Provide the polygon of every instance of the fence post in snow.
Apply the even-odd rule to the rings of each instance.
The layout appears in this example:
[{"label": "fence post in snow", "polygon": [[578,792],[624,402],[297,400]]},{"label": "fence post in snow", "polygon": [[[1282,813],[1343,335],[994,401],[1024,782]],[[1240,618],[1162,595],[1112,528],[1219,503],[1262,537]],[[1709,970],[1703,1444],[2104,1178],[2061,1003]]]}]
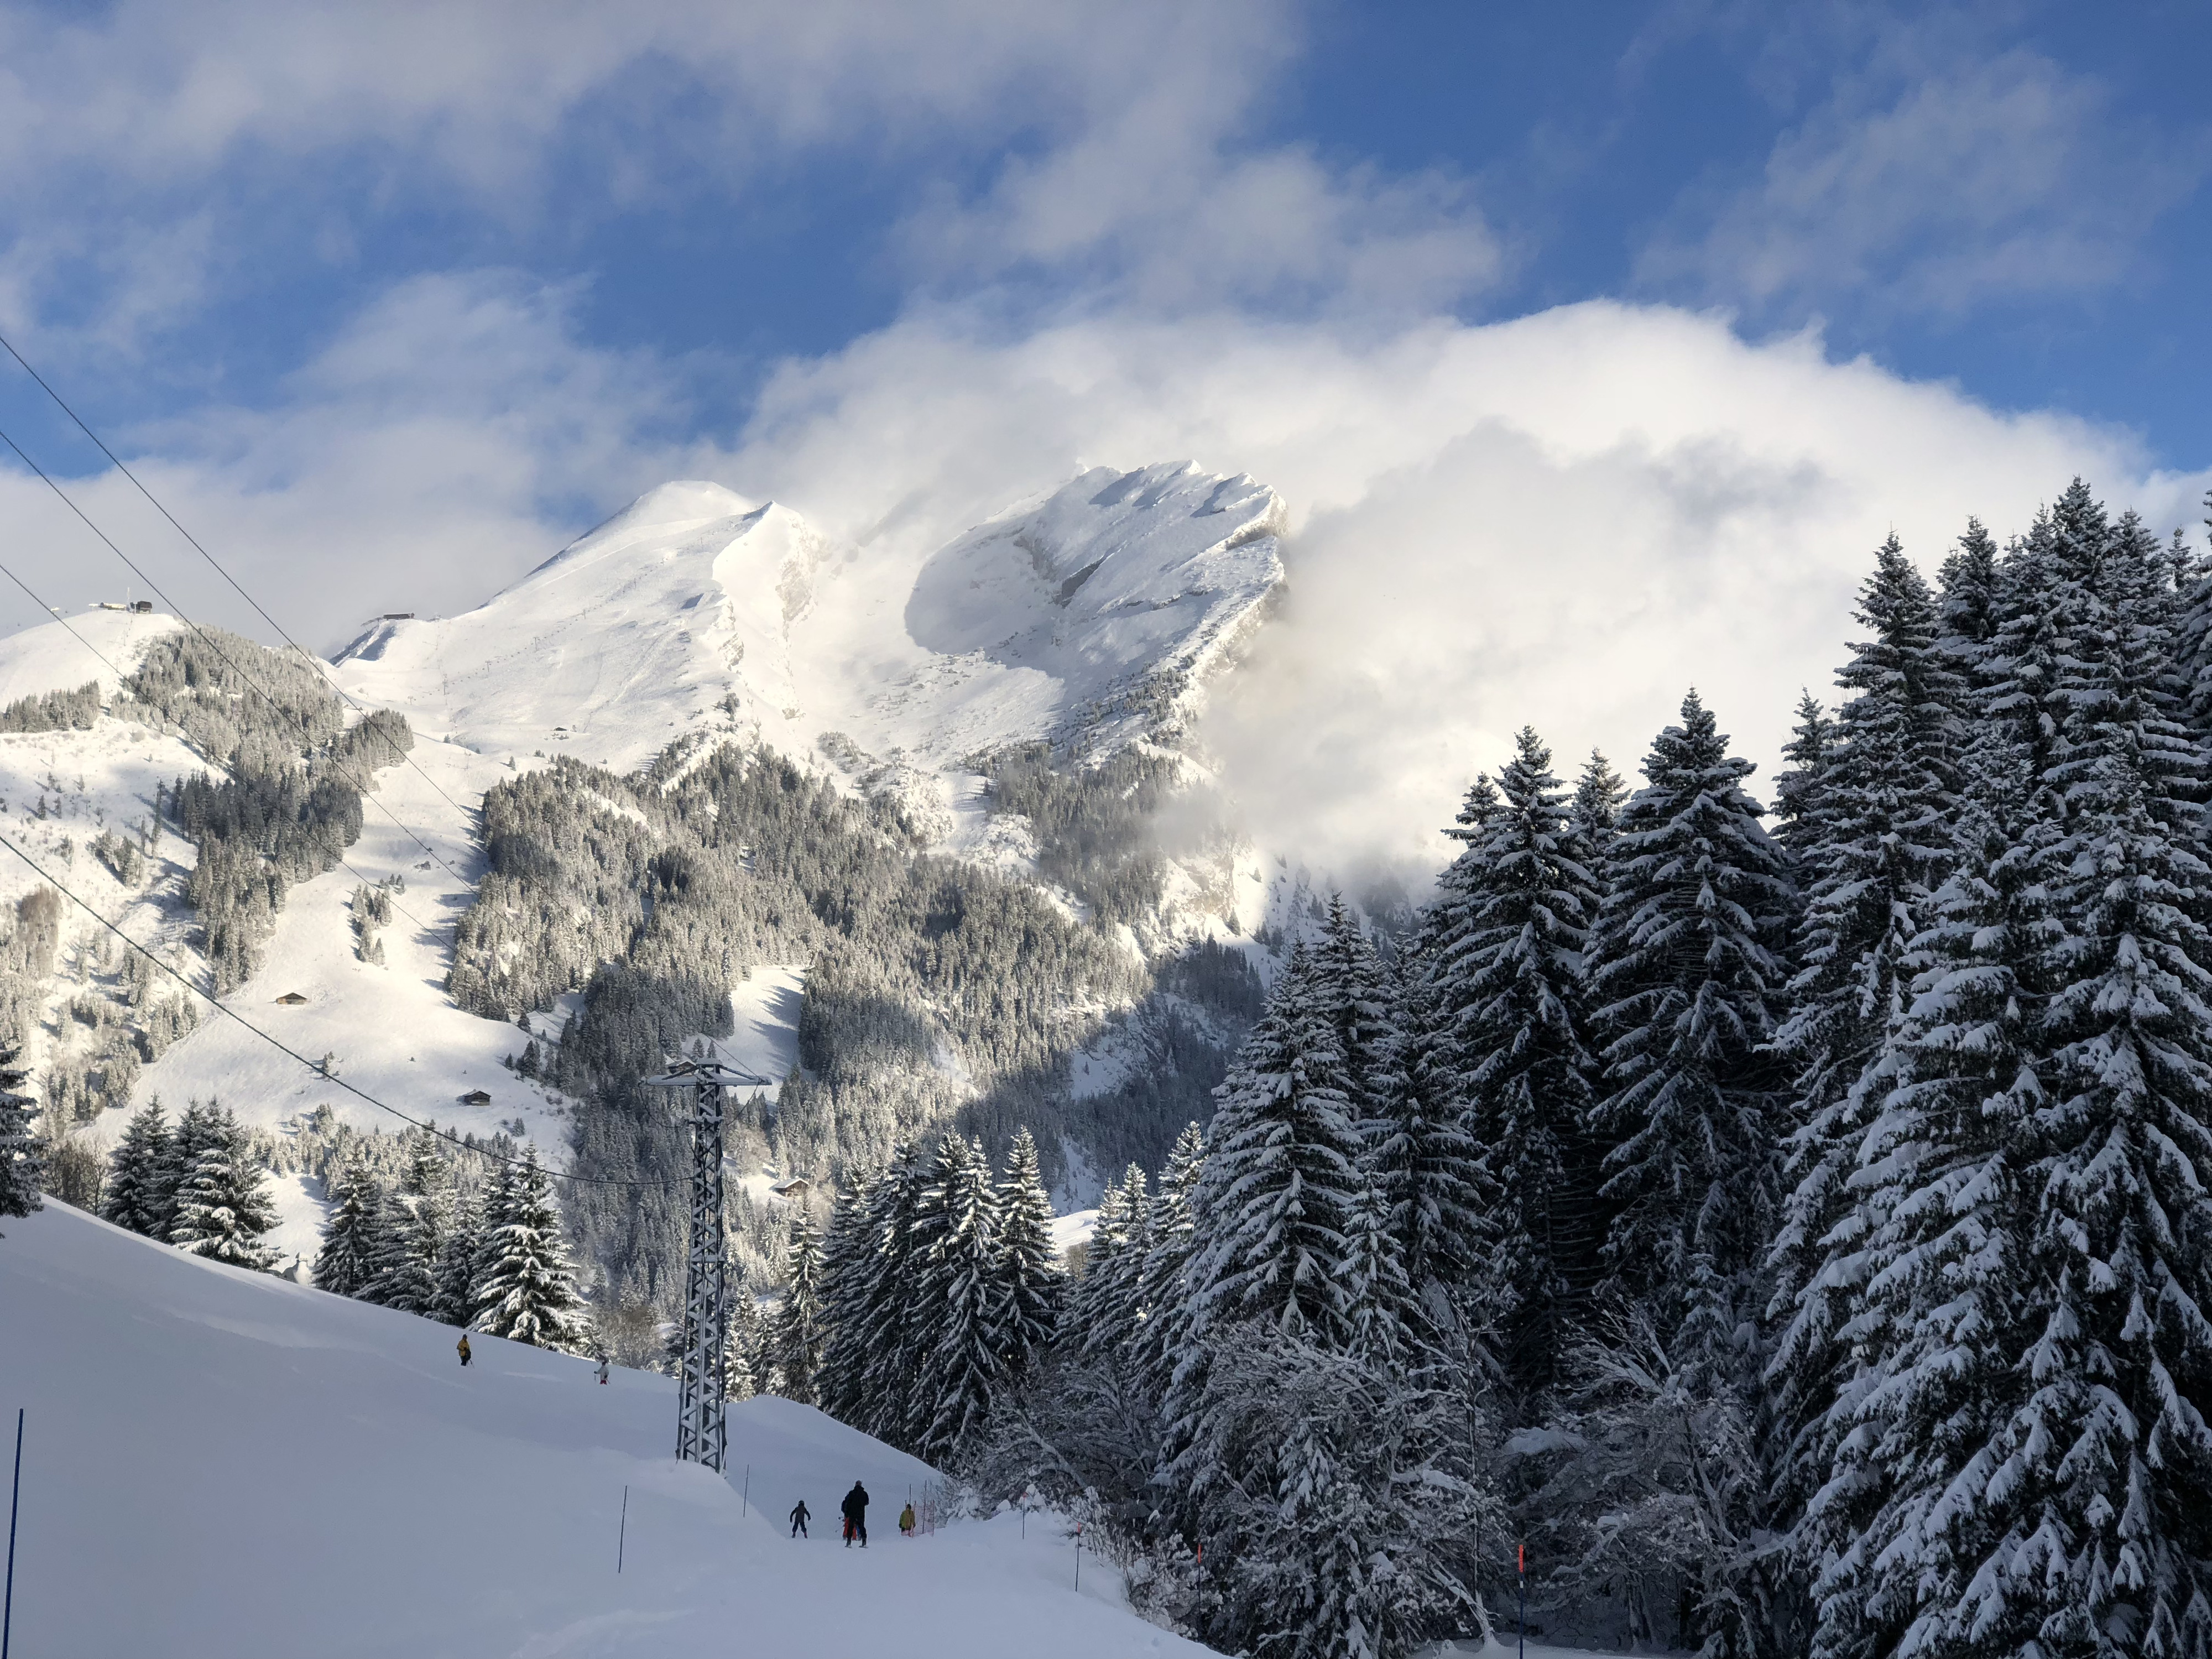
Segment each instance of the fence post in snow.
[{"label": "fence post in snow", "polygon": [[12,1637],[12,1587],[20,1493],[20,1476],[24,1431],[25,1408],[19,1407],[18,1425],[11,1491],[10,1519],[7,1561],[4,1605],[0,1605],[0,1659],[6,1659]]}]

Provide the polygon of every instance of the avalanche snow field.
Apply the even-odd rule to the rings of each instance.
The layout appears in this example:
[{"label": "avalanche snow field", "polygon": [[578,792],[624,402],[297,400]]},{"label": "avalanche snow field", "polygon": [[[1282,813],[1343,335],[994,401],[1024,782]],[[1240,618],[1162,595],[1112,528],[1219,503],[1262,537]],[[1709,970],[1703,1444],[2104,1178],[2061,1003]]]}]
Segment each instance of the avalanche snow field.
[{"label": "avalanche snow field", "polygon": [[[896,1518],[908,1490],[933,1478],[928,1467],[803,1406],[761,1398],[731,1410],[729,1480],[672,1459],[674,1382],[656,1375],[619,1370],[601,1388],[587,1363],[482,1336],[462,1371],[450,1328],[183,1255],[54,1203],[0,1231],[0,1417],[27,1409],[14,1602],[14,1650],[29,1659],[256,1656],[717,1655],[1102,1659],[1206,1653],[1130,1613],[1115,1575],[1086,1553],[1077,1592],[1073,1547],[1049,1517],[960,1522],[927,1538],[900,1539]],[[845,1550],[837,1540],[837,1504],[856,1477],[868,1485],[872,1548]],[[802,1497],[814,1515],[812,1540],[792,1541],[783,1518]],[[628,1528],[616,1570],[625,1485]]]}]

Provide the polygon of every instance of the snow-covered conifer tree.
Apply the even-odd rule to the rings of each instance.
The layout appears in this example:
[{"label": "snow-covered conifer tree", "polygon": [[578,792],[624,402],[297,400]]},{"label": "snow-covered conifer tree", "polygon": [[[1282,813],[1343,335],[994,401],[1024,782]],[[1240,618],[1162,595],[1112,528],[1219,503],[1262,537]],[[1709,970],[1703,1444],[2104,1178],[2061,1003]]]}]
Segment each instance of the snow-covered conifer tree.
[{"label": "snow-covered conifer tree", "polygon": [[[823,1249],[821,1280],[823,1310],[823,1360],[816,1393],[821,1408],[844,1422],[859,1426],[866,1402],[865,1382],[868,1360],[864,1341],[874,1292],[875,1235],[872,1218],[872,1182],[856,1171],[836,1194]],[[769,1358],[764,1347],[755,1376],[756,1388],[767,1389]]]},{"label": "snow-covered conifer tree", "polygon": [[1972,687],[1979,661],[1995,635],[2003,599],[2004,579],[1997,545],[1978,519],[1969,519],[1966,529],[1941,568],[1937,605],[1939,622],[1938,643],[1966,687]]},{"label": "snow-covered conifer tree", "polygon": [[770,1322],[770,1342],[776,1392],[801,1404],[816,1404],[823,1352],[823,1320],[820,1279],[822,1261],[820,1240],[810,1213],[801,1206],[793,1223],[787,1257],[787,1285]]},{"label": "snow-covered conifer tree", "polygon": [[236,1266],[266,1271],[274,1267],[275,1256],[263,1237],[277,1221],[261,1170],[252,1164],[241,1128],[226,1110],[216,1121],[221,1138],[200,1152],[179,1189],[169,1241],[189,1253]]},{"label": "snow-covered conifer tree", "polygon": [[31,1123],[38,1105],[34,1099],[16,1092],[15,1085],[24,1080],[25,1073],[12,1064],[20,1050],[15,1044],[0,1048],[0,1216],[26,1216],[43,1206],[40,1194],[45,1166]]},{"label": "snow-covered conifer tree", "polygon": [[1130,1334],[1121,1320],[1133,1298],[1124,1291],[1124,1279],[1142,1259],[1144,1176],[1139,1170],[1133,1192],[1126,1179],[1108,1182],[1102,1192],[1089,1239],[1085,1242],[1081,1273],[1071,1288],[1062,1338],[1073,1352],[1089,1359],[1115,1353]]},{"label": "snow-covered conifer tree", "polygon": [[1157,1401],[1166,1395],[1177,1362],[1188,1347],[1190,1326],[1187,1279],[1194,1246],[1193,1200],[1203,1168],[1206,1148],[1200,1126],[1193,1121],[1181,1132],[1164,1165],[1153,1201],[1152,1220],[1139,1283],[1143,1320],[1127,1348],[1130,1360],[1149,1397]]},{"label": "snow-covered conifer tree", "polygon": [[586,1311],[563,1243],[559,1217],[552,1200],[550,1179],[538,1164],[532,1146],[508,1182],[502,1220],[484,1240],[489,1271],[477,1287],[475,1330],[559,1352],[580,1352],[588,1333]]},{"label": "snow-covered conifer tree", "polygon": [[1610,1275],[1630,1296],[1646,1302],[1666,1340],[1694,1325],[1698,1344],[1726,1344],[1755,1309],[1758,1269],[1774,1220],[1778,1096],[1783,1080],[1764,1050],[1780,1011],[1794,896],[1779,850],[1759,827],[1760,807],[1741,787],[1752,763],[1730,757],[1712,715],[1692,692],[1684,702],[1681,724],[1662,732],[1644,766],[1648,784],[1626,807],[1607,869],[1608,887],[1592,938],[1594,1024],[1607,1071],[1591,1123],[1608,1146],[1602,1195],[1613,1208],[1604,1251]]},{"label": "snow-covered conifer tree", "polygon": [[1345,1083],[1346,1061],[1334,1027],[1313,998],[1310,959],[1300,947],[1217,1095],[1210,1146],[1194,1201],[1195,1245],[1192,1285],[1200,1328],[1255,1322],[1330,1346],[1342,1346],[1350,1331],[1345,1280],[1346,1226],[1352,1206],[1367,1178]]},{"label": "snow-covered conifer tree", "polygon": [[753,1292],[734,1265],[729,1270],[729,1316],[726,1332],[723,1361],[724,1393],[726,1399],[735,1401],[751,1398],[759,1391],[761,1375],[766,1357],[763,1324]]},{"label": "snow-covered conifer tree", "polygon": [[1310,951],[1310,987],[1316,1012],[1332,1024],[1346,1059],[1345,1088],[1356,1123],[1382,1120],[1403,1087],[1401,1041],[1388,973],[1358,921],[1339,894],[1331,896],[1321,935]]},{"label": "snow-covered conifer tree", "polygon": [[1837,735],[1836,725],[1821,703],[1808,690],[1802,694],[1790,738],[1783,747],[1784,769],[1777,775],[1774,789],[1776,825],[1772,836],[1798,866],[1814,859],[1826,833],[1825,782]]},{"label": "snow-covered conifer tree", "polygon": [[356,1152],[331,1179],[329,1191],[332,1206],[323,1227],[321,1246],[313,1266],[316,1287],[341,1296],[357,1297],[374,1282],[380,1233],[379,1223],[384,1195]]},{"label": "snow-covered conifer tree", "polygon": [[1010,1314],[998,1273],[997,1216],[988,1164],[981,1146],[953,1134],[940,1144],[930,1206],[944,1218],[931,1241],[921,1275],[921,1292],[933,1317],[933,1341],[923,1366],[925,1382],[916,1417],[915,1449],[925,1459],[940,1458],[955,1449],[985,1418],[1004,1377]]},{"label": "snow-covered conifer tree", "polygon": [[161,1231],[157,1236],[173,1242],[179,1194],[204,1152],[225,1143],[222,1110],[217,1103],[190,1101],[168,1140],[159,1170],[158,1190],[162,1206]]},{"label": "snow-covered conifer tree", "polygon": [[1515,1380],[1531,1391],[1550,1386],[1554,1360],[1565,1350],[1574,1306],[1598,1279],[1595,1156],[1584,1131],[1595,1062],[1584,1042],[1583,954],[1598,897],[1595,875],[1578,860],[1565,793],[1550,769],[1551,755],[1533,730],[1522,728],[1514,757],[1496,780],[1499,799],[1461,857],[1464,874],[1439,899],[1423,953],[1437,1020],[1455,1072],[1456,1095],[1469,1104],[1469,1127],[1513,1218],[1501,1255],[1513,1263],[1516,1305],[1508,1325],[1508,1359]]},{"label": "snow-covered conifer tree", "polygon": [[454,1200],[453,1220],[436,1271],[437,1297],[429,1314],[445,1324],[466,1328],[475,1312],[474,1290],[478,1279],[477,1266],[483,1254],[483,1242],[481,1201],[458,1192]]},{"label": "snow-covered conifer tree", "polygon": [[870,1188],[866,1253],[862,1256],[857,1289],[860,1304],[848,1335],[854,1359],[854,1414],[843,1419],[893,1443],[903,1443],[921,1388],[921,1364],[927,1348],[931,1314],[915,1294],[927,1233],[934,1223],[925,1203],[929,1164],[916,1146],[902,1141]]},{"label": "snow-covered conifer tree", "polygon": [[1383,1120],[1363,1126],[1368,1172],[1386,1201],[1405,1270],[1427,1322],[1439,1328],[1453,1322],[1455,1304],[1489,1320],[1505,1309],[1497,1280],[1498,1187],[1485,1166],[1481,1148],[1468,1127],[1469,1115],[1461,1095],[1461,1057],[1437,1008],[1437,991],[1428,974],[1434,939],[1427,933],[1395,985],[1397,1018],[1404,1045],[1403,1086]]},{"label": "snow-covered conifer tree", "polygon": [[2212,978],[2211,890],[2197,815],[2203,758],[2177,719],[2170,652],[2171,571],[2126,525],[2114,528],[2078,480],[2006,561],[2008,601],[1975,773],[1975,855],[1948,888],[1929,969],[1886,1073],[1881,1114],[1859,1151],[1860,1232],[1832,1246],[1829,1272],[1867,1286],[1853,1328],[1862,1366],[1833,1408],[1836,1464],[1804,1527],[1821,1572],[1819,1652],[2187,1654],[2212,1651],[2212,1537],[2202,1495],[2212,1476],[2212,1019],[2203,994]]},{"label": "snow-covered conifer tree", "polygon": [[1823,1478],[1826,1455],[1814,1444],[1844,1355],[1839,1345],[1850,1304],[1819,1271],[1826,1239],[1854,1203],[1845,1182],[1871,1102],[1857,1084],[1902,1020],[1909,984],[1905,963],[1951,864],[1961,740],[1959,711],[1963,684],[1940,640],[1936,600],[1893,534],[1878,550],[1855,616],[1869,632],[1837,676],[1846,695],[1827,742],[1819,777],[1817,830],[1800,845],[1799,884],[1806,894],[1788,1015],[1776,1032],[1771,1048],[1795,1073],[1784,1130],[1786,1199],[1770,1261],[1776,1275],[1770,1316],[1788,1334],[1771,1368],[1782,1433],[1793,1444],[1791,1490],[1802,1498]]},{"label": "snow-covered conifer tree", "polygon": [[1577,839],[1580,862],[1595,872],[1599,869],[1618,825],[1620,812],[1631,791],[1602,753],[1593,748],[1581,771],[1570,811],[1571,824]]},{"label": "snow-covered conifer tree", "polygon": [[161,1103],[156,1098],[132,1116],[112,1158],[109,1177],[99,1213],[109,1222],[148,1237],[161,1237],[171,1201],[163,1193],[163,1175],[170,1135]]},{"label": "snow-covered conifer tree", "polygon": [[1054,1341],[1065,1281],[1052,1242],[1050,1200],[1043,1182],[1036,1146],[1028,1128],[1018,1129],[1009,1150],[1006,1171],[997,1189],[998,1238],[994,1271],[1005,1306],[1004,1361],[1010,1378],[1024,1377]]}]

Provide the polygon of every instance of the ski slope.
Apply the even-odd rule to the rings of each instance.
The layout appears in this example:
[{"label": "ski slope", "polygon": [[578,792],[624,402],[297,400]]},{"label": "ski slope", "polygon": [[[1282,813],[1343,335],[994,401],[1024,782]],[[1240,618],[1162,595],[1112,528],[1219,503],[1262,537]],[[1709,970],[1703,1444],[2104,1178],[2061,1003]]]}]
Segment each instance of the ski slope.
[{"label": "ski slope", "polygon": [[[459,1368],[451,1328],[261,1275],[205,1263],[51,1203],[0,1237],[0,1413],[28,1412],[15,1592],[15,1651],[32,1656],[295,1656],[960,1655],[969,1659],[1129,1659],[1207,1652],[1134,1617],[1110,1568],[1086,1555],[1077,1592],[1073,1546],[1046,1516],[960,1522],[927,1538],[900,1539],[895,1518],[908,1489],[933,1478],[927,1467],[808,1408],[768,1398],[732,1408],[729,1480],[672,1459],[673,1382],[623,1370],[602,1389],[586,1362],[477,1336],[473,1366]],[[872,1548],[847,1550],[836,1540],[837,1503],[856,1477],[870,1487]],[[816,1517],[811,1540],[789,1540],[782,1517],[803,1497]]]}]

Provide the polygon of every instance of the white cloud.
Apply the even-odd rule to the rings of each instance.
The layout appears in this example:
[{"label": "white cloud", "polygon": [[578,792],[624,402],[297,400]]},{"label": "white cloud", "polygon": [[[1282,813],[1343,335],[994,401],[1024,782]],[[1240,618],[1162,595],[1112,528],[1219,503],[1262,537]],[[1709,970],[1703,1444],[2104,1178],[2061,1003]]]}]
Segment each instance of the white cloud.
[{"label": "white cloud", "polygon": [[[827,358],[786,365],[735,449],[722,454],[665,437],[663,416],[679,388],[665,364],[578,344],[564,295],[487,276],[419,282],[386,299],[291,382],[288,407],[204,416],[155,439],[149,481],[301,638],[328,645],[373,611],[461,609],[520,574],[598,514],[665,477],[704,475],[791,505],[836,534],[922,556],[962,528],[1084,465],[1184,458],[1267,480],[1291,503],[1289,603],[1218,699],[1203,733],[1268,839],[1339,871],[1433,866],[1459,794],[1524,721],[1539,726],[1568,767],[1595,744],[1629,770],[1694,683],[1746,752],[1770,769],[1800,685],[1822,689],[1851,630],[1847,609],[1875,547],[1893,526],[1931,570],[1972,513],[2015,529],[2078,471],[2160,526],[2191,522],[2207,478],[2150,475],[2129,438],[2056,415],[1999,416],[1947,387],[1909,384],[1865,362],[1830,362],[1814,337],[1747,344],[1716,318],[1598,302],[1488,326],[1431,320],[1384,331],[1238,317],[1088,318],[1002,340],[951,308],[917,314]],[[34,564],[64,604],[112,595],[124,582],[17,480],[0,473],[0,510],[46,551]],[[222,620],[241,621],[112,478],[90,486],[94,514],[177,577],[179,598]]]},{"label": "white cloud", "polygon": [[2140,242],[2155,219],[2198,185],[2212,157],[2202,125],[2145,124],[2114,105],[2104,88],[2025,49],[1931,64],[1893,41],[1884,63],[1851,77],[1773,146],[1758,182],[1728,197],[1693,191],[1639,259],[1638,277],[1664,290],[1688,280],[1710,295],[1763,307],[1781,299],[1813,306],[1849,299],[1867,314],[1958,317],[1993,301],[2092,293],[2121,283],[2134,267]]},{"label": "white cloud", "polygon": [[893,538],[918,552],[1022,490],[1055,482],[1075,465],[1184,457],[1261,477],[1291,500],[1290,600],[1206,726],[1242,798],[1290,844],[1336,865],[1433,860],[1460,792],[1524,721],[1546,732],[1566,763],[1598,744],[1629,770],[1694,683],[1748,753],[1770,767],[1801,684],[1822,690],[1851,629],[1848,606],[1876,546],[1893,526],[1931,572],[1971,514],[2016,528],[2078,471],[2160,525],[2191,521],[2203,478],[2149,477],[2131,440],[2057,415],[1998,416],[1946,387],[1908,384],[1866,362],[1829,362],[1814,337],[1749,345],[1716,318],[1594,303],[1490,326],[1430,322],[1378,337],[1222,318],[1166,325],[1085,321],[999,346],[964,337],[948,319],[908,321],[823,362],[793,366],[769,392],[752,435],[727,464],[739,489],[773,493],[848,536]]}]

